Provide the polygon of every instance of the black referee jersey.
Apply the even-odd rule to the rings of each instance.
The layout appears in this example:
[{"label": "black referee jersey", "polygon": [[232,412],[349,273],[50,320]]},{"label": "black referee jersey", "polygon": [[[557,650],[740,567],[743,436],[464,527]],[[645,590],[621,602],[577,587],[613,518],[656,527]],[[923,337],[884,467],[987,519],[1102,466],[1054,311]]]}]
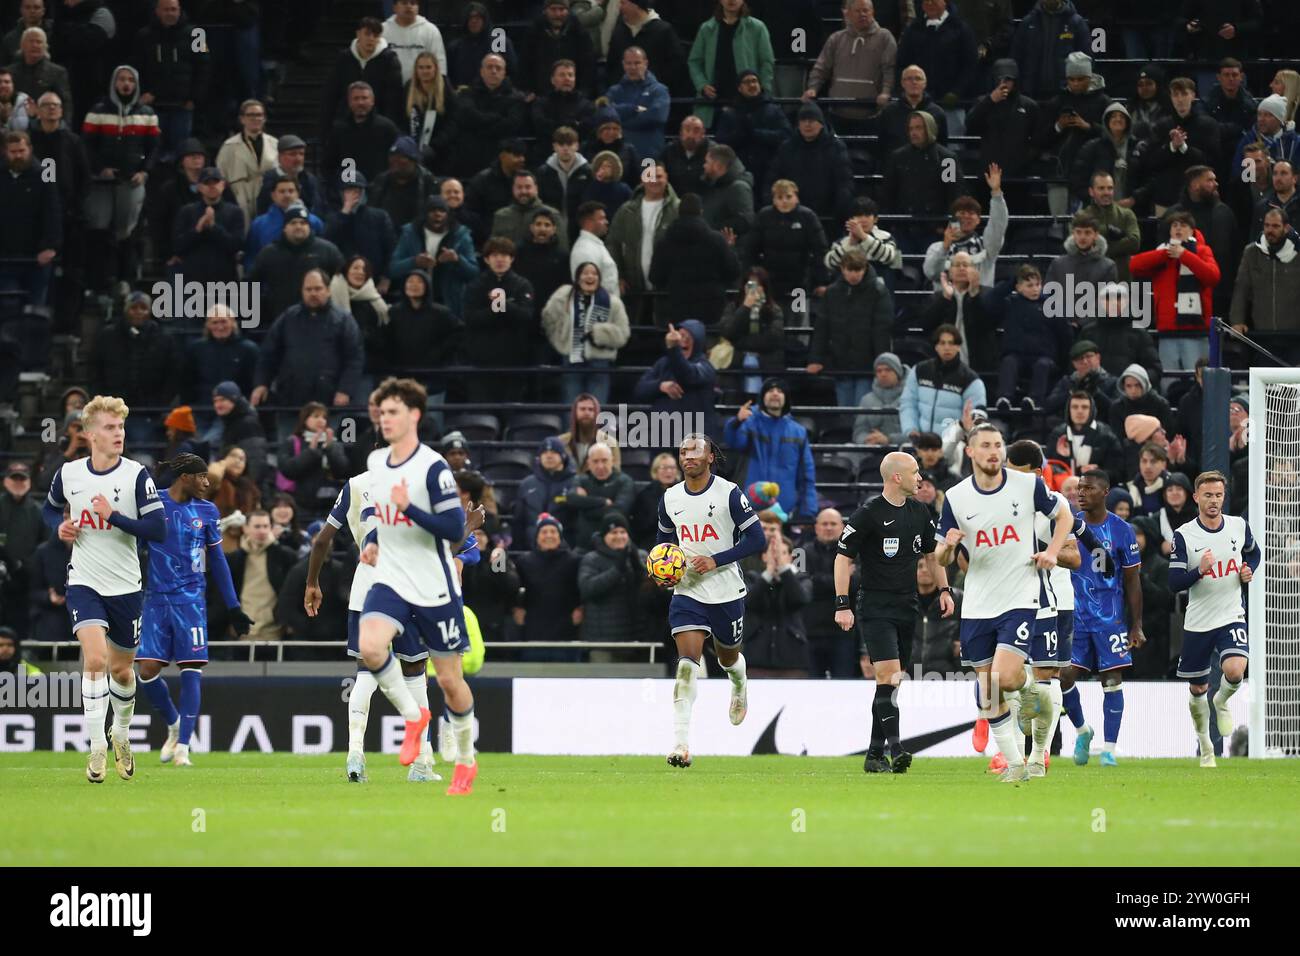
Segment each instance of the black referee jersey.
[{"label": "black referee jersey", "polygon": [[837,552],[857,560],[860,584],[857,603],[858,617],[871,616],[906,621],[912,621],[918,613],[916,574],[917,561],[925,554],[934,553],[936,545],[936,528],[929,509],[914,498],[908,498],[902,506],[894,506],[882,495],[878,495],[863,506],[850,518],[839,540]]}]

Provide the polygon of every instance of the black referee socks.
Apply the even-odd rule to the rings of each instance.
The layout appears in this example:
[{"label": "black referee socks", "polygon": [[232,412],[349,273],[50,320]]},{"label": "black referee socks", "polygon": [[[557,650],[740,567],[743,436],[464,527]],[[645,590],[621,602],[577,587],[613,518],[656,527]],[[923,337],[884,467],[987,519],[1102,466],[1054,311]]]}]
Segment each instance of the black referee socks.
[{"label": "black referee socks", "polygon": [[882,756],[884,744],[887,739],[893,753],[899,753],[898,729],[899,725],[899,711],[893,700],[894,687],[878,683],[872,705],[872,718],[871,739],[869,754],[873,756]]}]

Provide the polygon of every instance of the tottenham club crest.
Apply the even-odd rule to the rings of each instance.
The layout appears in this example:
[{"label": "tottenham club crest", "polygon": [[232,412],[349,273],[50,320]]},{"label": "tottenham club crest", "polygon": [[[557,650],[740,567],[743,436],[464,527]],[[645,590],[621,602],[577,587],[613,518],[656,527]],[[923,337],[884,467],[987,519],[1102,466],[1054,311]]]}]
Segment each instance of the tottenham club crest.
[{"label": "tottenham club crest", "polygon": [[1013,501],[1011,504],[1013,517],[1018,517],[1018,513],[1019,503]]},{"label": "tottenham club crest", "polygon": [[883,539],[883,552],[886,557],[891,558],[897,554],[899,549],[899,537],[888,537]]}]

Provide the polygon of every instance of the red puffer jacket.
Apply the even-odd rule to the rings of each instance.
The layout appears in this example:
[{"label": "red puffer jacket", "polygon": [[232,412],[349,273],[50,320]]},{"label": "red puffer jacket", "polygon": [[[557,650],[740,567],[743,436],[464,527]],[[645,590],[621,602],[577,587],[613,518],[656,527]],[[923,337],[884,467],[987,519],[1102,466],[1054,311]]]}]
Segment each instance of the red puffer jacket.
[{"label": "red puffer jacket", "polygon": [[[1194,232],[1196,251],[1176,259],[1168,257],[1167,245],[1133,255],[1129,261],[1130,274],[1136,279],[1152,279],[1157,332],[1202,332],[1208,330],[1210,317],[1213,313],[1213,290],[1220,280],[1221,273],[1213,252],[1199,229]],[[1185,264],[1200,284],[1203,320],[1199,323],[1180,323],[1175,310],[1180,264]]]}]

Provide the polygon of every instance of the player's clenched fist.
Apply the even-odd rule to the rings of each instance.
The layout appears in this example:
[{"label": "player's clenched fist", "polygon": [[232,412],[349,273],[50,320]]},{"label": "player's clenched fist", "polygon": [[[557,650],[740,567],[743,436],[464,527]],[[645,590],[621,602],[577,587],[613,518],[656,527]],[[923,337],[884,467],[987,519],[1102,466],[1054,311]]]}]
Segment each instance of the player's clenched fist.
[{"label": "player's clenched fist", "polygon": [[1040,570],[1053,570],[1057,565],[1057,558],[1044,551],[1040,552],[1034,554],[1033,559],[1036,567]]},{"label": "player's clenched fist", "polygon": [[93,511],[97,516],[106,521],[110,518],[113,513],[112,505],[108,501],[103,495],[95,495],[91,501]]},{"label": "player's clenched fist", "polygon": [[393,504],[398,510],[404,512],[410,503],[409,489],[407,481],[404,477],[401,482],[393,486],[390,493],[390,497]]},{"label": "player's clenched fist", "polygon": [[950,548],[954,548],[958,546],[965,537],[965,533],[959,529],[954,527],[948,530],[945,539],[945,544]]},{"label": "player's clenched fist", "polygon": [[375,566],[377,563],[378,549],[378,545],[374,543],[370,543],[365,546],[361,553],[360,560],[367,565]]},{"label": "player's clenched fist", "polygon": [[1208,549],[1203,553],[1199,563],[1199,570],[1202,575],[1208,574],[1214,566],[1214,558],[1212,550]]},{"label": "player's clenched fist", "polygon": [[1243,563],[1239,573],[1240,580],[1244,583],[1249,583],[1253,578],[1253,571],[1248,564]]},{"label": "player's clenched fist", "polygon": [[848,631],[854,626],[854,614],[852,610],[845,608],[841,608],[835,612],[835,623],[844,631]]}]

